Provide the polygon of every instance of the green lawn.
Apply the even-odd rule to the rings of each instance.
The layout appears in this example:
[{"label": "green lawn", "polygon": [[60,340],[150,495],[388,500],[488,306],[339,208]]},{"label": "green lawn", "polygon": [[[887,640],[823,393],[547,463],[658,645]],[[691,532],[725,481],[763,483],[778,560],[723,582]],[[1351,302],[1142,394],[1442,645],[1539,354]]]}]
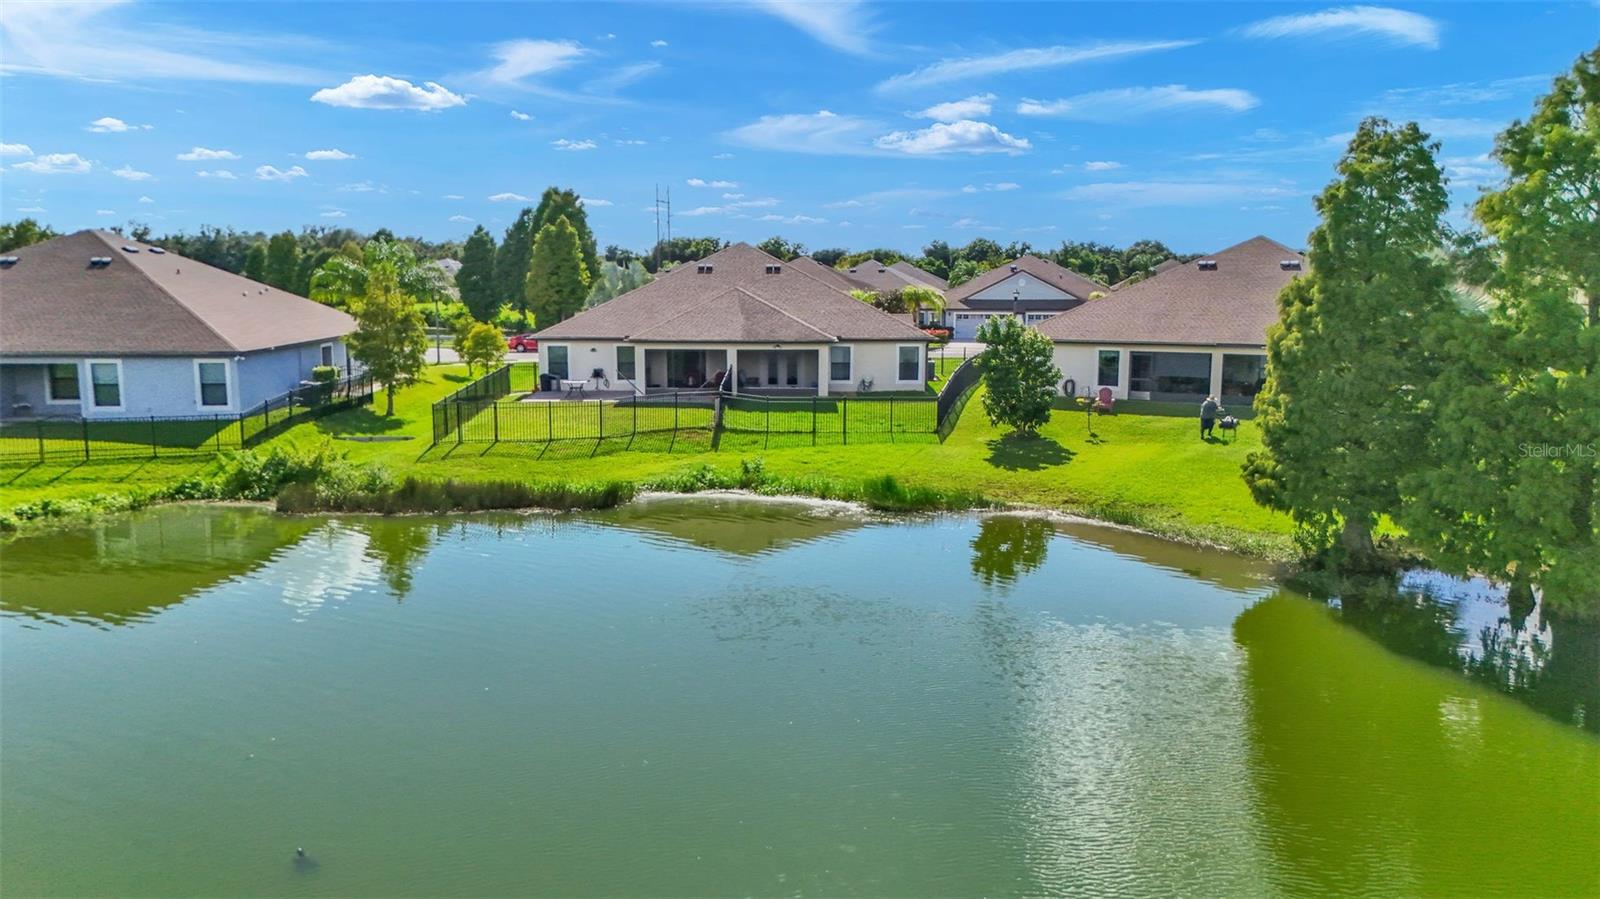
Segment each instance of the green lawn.
[{"label": "green lawn", "polygon": [[[1246,422],[1232,442],[1201,442],[1195,417],[1129,412],[1094,418],[1092,436],[1081,413],[1059,409],[1037,439],[1012,438],[986,422],[979,396],[973,398],[951,436],[943,443],[925,434],[882,433],[869,442],[810,441],[809,429],[790,429],[775,439],[753,431],[725,433],[720,453],[711,451],[708,434],[649,434],[609,440],[570,440],[552,444],[468,443],[431,448],[430,404],[469,381],[462,366],[431,367],[424,381],[397,393],[395,417],[383,417],[384,396],[376,396],[373,404],[296,425],[267,444],[311,445],[342,436],[410,438],[382,442],[332,441],[353,460],[383,463],[398,475],[538,481],[644,481],[703,465],[736,471],[741,460],[761,457],[768,472],[783,476],[815,476],[853,482],[889,473],[906,484],[974,491],[996,501],[1041,506],[1128,523],[1173,536],[1217,541],[1269,556],[1288,554],[1288,517],[1256,507],[1238,473],[1246,454],[1259,445],[1258,429]],[[51,464],[0,468],[0,509],[43,498],[71,498],[133,486],[161,484],[206,469],[207,459]],[[517,384],[531,383],[531,376],[519,372]]]}]

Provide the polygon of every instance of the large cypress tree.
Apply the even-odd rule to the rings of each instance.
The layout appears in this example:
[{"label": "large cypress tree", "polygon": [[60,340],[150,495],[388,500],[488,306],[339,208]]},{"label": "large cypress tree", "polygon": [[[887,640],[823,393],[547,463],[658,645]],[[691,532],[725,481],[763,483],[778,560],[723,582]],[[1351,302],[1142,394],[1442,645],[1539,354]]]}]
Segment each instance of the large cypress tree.
[{"label": "large cypress tree", "polygon": [[534,239],[537,232],[534,227],[535,211],[531,208],[524,208],[511,226],[507,228],[504,238],[496,252],[494,267],[494,286],[500,302],[511,302],[521,310],[525,282],[529,270]]},{"label": "large cypress tree", "polygon": [[579,196],[574,190],[552,187],[545,189],[533,218],[532,234],[537,235],[548,225],[560,218],[565,217],[578,234],[581,257],[591,282],[601,274],[596,241],[587,221],[587,217]]},{"label": "large cypress tree", "polygon": [[1515,122],[1497,139],[1495,155],[1509,174],[1501,188],[1482,195],[1474,212],[1494,240],[1490,255],[1499,263],[1491,282],[1493,300],[1487,315],[1465,317],[1443,336],[1451,351],[1445,372],[1431,383],[1427,393],[1440,410],[1433,436],[1436,467],[1412,478],[1413,500],[1400,517],[1409,534],[1444,568],[1458,572],[1485,572],[1508,578],[1520,588],[1541,584],[1550,607],[1600,613],[1600,540],[1596,528],[1596,453],[1600,438],[1600,334],[1596,306],[1600,296],[1600,49],[1581,56],[1573,72],[1558,77],[1529,120]]},{"label": "large cypress tree", "polygon": [[272,236],[267,245],[264,275],[267,284],[286,291],[293,291],[296,283],[300,259],[300,252],[297,240],[293,234],[287,230]]},{"label": "large cypress tree", "polygon": [[1447,268],[1439,253],[1448,236],[1441,220],[1449,201],[1435,157],[1436,147],[1414,122],[1397,127],[1379,118],[1362,123],[1338,165],[1339,177],[1315,199],[1322,220],[1309,240],[1310,273],[1293,280],[1279,296],[1280,321],[1268,331],[1268,382],[1256,402],[1265,449],[1250,456],[1244,471],[1257,500],[1292,514],[1303,550],[1314,553],[1337,548],[1337,560],[1357,569],[1374,563],[1373,532],[1381,517],[1399,510],[1401,479],[1429,464],[1423,451],[1430,423],[1420,390],[1436,375],[1437,365],[1422,332],[1443,315],[1454,314]]},{"label": "large cypress tree", "polygon": [[480,224],[469,237],[463,248],[460,268],[455,277],[461,301],[465,304],[470,314],[478,321],[489,322],[493,320],[503,300],[495,285],[495,261],[496,249],[494,239],[487,229]]},{"label": "large cypress tree", "polygon": [[244,276],[250,279],[265,284],[266,275],[267,249],[264,243],[257,241],[251,245],[245,257],[243,271]]},{"label": "large cypress tree", "polygon": [[534,246],[530,268],[526,281],[525,302],[532,310],[540,327],[547,327],[565,319],[582,309],[588,293],[589,277],[583,263],[578,232],[563,215],[539,231]]}]

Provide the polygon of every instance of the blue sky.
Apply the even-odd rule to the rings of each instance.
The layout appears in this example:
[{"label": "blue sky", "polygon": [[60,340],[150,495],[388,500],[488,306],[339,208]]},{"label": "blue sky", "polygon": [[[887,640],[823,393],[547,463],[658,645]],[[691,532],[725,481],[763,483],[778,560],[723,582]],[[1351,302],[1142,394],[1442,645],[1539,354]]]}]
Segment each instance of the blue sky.
[{"label": "blue sky", "polygon": [[1181,251],[1205,252],[1261,232],[1297,246],[1314,223],[1311,198],[1329,179],[1343,141],[1365,114],[1420,120],[1439,139],[1459,208],[1497,174],[1486,154],[1494,135],[1600,36],[1596,3],[1439,5],[799,3],[773,2],[620,4],[96,3],[66,6],[10,1],[0,8],[0,219],[32,215],[62,230],[144,220],[159,233],[211,224],[268,230],[323,224],[460,239],[480,222],[498,234],[548,184],[571,186],[585,197],[598,241],[646,249],[654,238],[653,189],[671,187],[675,233],[755,241],[778,232],[813,247],[887,245],[913,251],[930,240],[1126,241],[1153,236]]}]

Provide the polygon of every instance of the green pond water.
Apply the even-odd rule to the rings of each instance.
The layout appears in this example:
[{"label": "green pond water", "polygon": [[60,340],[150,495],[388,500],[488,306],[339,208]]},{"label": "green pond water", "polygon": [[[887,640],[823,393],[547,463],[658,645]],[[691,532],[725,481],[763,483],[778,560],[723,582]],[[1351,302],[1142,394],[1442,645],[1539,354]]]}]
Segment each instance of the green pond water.
[{"label": "green pond water", "polygon": [[247,508],[166,507],[81,530],[20,538],[0,546],[0,881],[5,895],[1218,895],[1600,895],[1600,669],[1596,632],[1511,609],[1486,585],[1417,575],[1382,597],[1313,600],[1278,586],[1255,564],[1110,530],[1006,516],[883,521],[818,507],[729,500],[654,500],[603,514],[440,519],[286,518]]}]

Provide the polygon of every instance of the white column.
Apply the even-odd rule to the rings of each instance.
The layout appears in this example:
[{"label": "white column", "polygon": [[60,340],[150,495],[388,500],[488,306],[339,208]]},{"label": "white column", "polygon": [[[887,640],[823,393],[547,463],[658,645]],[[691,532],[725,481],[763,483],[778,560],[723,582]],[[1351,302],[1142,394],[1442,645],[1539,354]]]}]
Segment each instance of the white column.
[{"label": "white column", "polygon": [[1220,400],[1222,393],[1222,380],[1224,351],[1219,350],[1213,350],[1210,377],[1210,388],[1209,393]]},{"label": "white column", "polygon": [[727,354],[727,368],[732,386],[732,393],[736,395],[739,393],[740,383],[738,357],[738,349],[735,347],[729,347],[726,352]]},{"label": "white column", "polygon": [[831,374],[828,360],[829,347],[825,345],[818,350],[817,388],[819,396],[829,396],[829,379]]}]

